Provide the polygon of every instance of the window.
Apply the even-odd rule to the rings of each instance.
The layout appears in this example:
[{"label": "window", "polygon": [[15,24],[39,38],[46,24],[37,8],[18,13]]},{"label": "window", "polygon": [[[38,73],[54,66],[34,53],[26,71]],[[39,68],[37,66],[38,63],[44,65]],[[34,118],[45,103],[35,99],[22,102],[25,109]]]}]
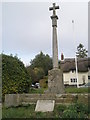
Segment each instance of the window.
[{"label": "window", "polygon": [[78,82],[77,81],[77,78],[71,78],[71,82],[74,83]]},{"label": "window", "polygon": [[73,82],[72,78],[71,81],[72,82]]},{"label": "window", "polygon": [[88,79],[90,79],[90,76],[88,76]]}]

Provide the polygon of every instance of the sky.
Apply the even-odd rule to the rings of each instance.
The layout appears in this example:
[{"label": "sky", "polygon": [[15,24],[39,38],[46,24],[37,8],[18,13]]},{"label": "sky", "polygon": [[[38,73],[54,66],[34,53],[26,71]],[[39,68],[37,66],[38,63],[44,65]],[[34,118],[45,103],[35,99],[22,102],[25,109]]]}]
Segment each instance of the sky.
[{"label": "sky", "polygon": [[[2,26],[2,46],[0,46],[0,52],[2,52],[9,55],[11,54],[15,55],[16,53],[20,59],[21,57],[21,59],[25,65],[29,65],[31,59],[35,58],[35,55],[39,54],[41,50],[45,54],[49,54],[52,58],[52,22],[50,16],[52,15],[52,11],[49,11],[49,7],[53,6],[52,5],[52,2],[25,2],[12,2],[8,1],[10,2],[3,2],[1,7],[1,5],[0,4],[0,8],[2,11],[2,16],[0,13],[0,17],[2,17],[2,21],[0,21],[0,22]],[[59,18],[57,22],[57,28],[58,48],[58,55],[60,60],[61,53],[63,53],[65,58],[75,57],[75,53],[77,46],[81,43],[86,47],[84,48],[88,49],[88,2],[81,2],[83,1],[77,2],[70,2],[66,1],[64,2],[60,1],[62,2],[56,2],[56,5],[59,5],[60,9],[56,11],[58,18]],[[74,20],[74,25],[72,24],[72,20]],[[0,28],[0,32],[1,34],[1,30]]]}]

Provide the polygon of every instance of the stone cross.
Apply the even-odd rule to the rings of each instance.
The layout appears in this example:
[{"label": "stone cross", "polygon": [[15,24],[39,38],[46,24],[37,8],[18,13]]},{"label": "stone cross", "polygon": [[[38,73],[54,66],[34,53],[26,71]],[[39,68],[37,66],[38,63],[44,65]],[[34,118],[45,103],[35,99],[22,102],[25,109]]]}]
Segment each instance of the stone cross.
[{"label": "stone cross", "polygon": [[55,6],[55,3],[53,3],[53,7],[50,7],[49,10],[53,10],[53,15],[56,15],[56,13],[55,9],[59,9],[59,6]]},{"label": "stone cross", "polygon": [[57,22],[58,16],[56,14],[56,9],[59,9],[59,6],[55,6],[55,3],[53,3],[53,7],[50,7],[49,10],[53,10],[53,15],[51,16],[52,22],[53,33],[52,34],[52,41],[53,47],[52,45],[53,53],[53,69],[48,71],[48,92],[47,90],[48,93],[59,94],[63,94],[64,92],[63,76],[63,71],[62,70],[58,68],[58,50],[57,35]]},{"label": "stone cross", "polygon": [[56,11],[54,10],[59,9],[59,6],[55,6],[55,3],[53,3],[53,7],[50,7],[49,10],[53,10],[53,15],[51,17],[52,21],[53,33],[53,37],[52,35],[53,39],[53,43],[52,41],[53,47],[53,69],[59,68],[58,67],[58,49],[57,36],[57,22],[58,16],[56,15]]}]

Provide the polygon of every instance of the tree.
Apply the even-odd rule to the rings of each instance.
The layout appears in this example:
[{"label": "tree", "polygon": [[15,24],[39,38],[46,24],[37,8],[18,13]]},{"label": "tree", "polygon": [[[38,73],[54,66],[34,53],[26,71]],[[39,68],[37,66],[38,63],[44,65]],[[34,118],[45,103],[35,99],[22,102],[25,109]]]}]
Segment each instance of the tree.
[{"label": "tree", "polygon": [[49,74],[48,73],[48,70],[52,69],[52,60],[47,53],[46,55],[44,54],[42,53],[44,52],[39,52],[41,53],[35,56],[35,57],[31,62],[31,66],[29,67],[36,68],[34,67],[38,68],[42,68],[44,71],[45,75]]},{"label": "tree", "polygon": [[34,59],[30,61],[32,62],[29,62],[32,64],[29,66],[27,66],[27,70],[30,76],[31,76],[32,82],[32,83],[39,82],[39,80],[43,78],[43,77],[48,75],[48,70],[52,69],[52,60],[47,53],[46,55],[44,54],[42,53],[44,52],[40,52],[40,54],[36,55]]},{"label": "tree", "polygon": [[44,75],[44,70],[41,68],[36,68],[36,66],[33,70],[30,66],[26,68],[28,69],[27,70],[32,79],[32,83],[35,84],[36,82],[40,82],[38,81],[43,78],[45,74]]},{"label": "tree", "polygon": [[23,63],[16,57],[11,56],[3,54],[2,55],[2,92],[3,96],[6,94],[15,93],[19,93],[28,92],[31,84],[31,79]]},{"label": "tree", "polygon": [[44,70],[41,68],[34,68],[34,71],[36,78],[35,82],[37,82],[41,79],[42,79],[45,74],[44,75]]},{"label": "tree", "polygon": [[84,45],[80,43],[78,47],[77,46],[77,50],[76,54],[78,58],[83,58],[87,57],[87,55],[88,51],[84,48]]}]

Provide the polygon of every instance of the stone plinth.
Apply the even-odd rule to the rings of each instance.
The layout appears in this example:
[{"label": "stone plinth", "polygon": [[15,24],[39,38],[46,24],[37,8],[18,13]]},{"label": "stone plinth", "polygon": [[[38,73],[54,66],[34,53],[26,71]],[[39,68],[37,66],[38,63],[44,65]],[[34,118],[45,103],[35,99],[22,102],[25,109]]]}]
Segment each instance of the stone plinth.
[{"label": "stone plinth", "polygon": [[61,94],[64,93],[64,87],[63,78],[63,74],[62,70],[58,69],[53,69],[49,71],[48,74],[48,92],[51,93]]}]

